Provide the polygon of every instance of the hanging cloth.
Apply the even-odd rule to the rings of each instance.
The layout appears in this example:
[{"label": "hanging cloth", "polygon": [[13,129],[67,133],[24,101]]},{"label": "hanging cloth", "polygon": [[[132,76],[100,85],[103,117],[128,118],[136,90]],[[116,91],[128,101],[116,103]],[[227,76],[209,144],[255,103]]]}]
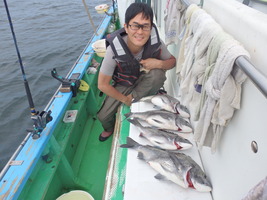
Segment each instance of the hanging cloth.
[{"label": "hanging cloth", "polygon": [[[217,59],[218,55],[221,45],[225,40],[233,38],[231,36],[223,31],[221,31],[213,38],[208,48],[207,52],[206,63],[207,65],[200,84],[201,84],[201,87],[205,85],[208,79],[211,75],[214,69],[215,63]],[[205,89],[202,89],[201,91],[200,100],[198,100],[198,104],[197,106],[195,116],[194,114],[193,118],[196,122],[199,118],[200,113],[204,105],[205,101],[207,97]]]},{"label": "hanging cloth", "polygon": [[205,88],[207,94],[207,98],[204,104],[204,106],[200,114],[200,118],[197,124],[195,129],[194,136],[195,140],[199,143],[199,147],[202,147],[203,145],[211,147],[212,154],[215,152],[222,132],[224,128],[231,119],[233,115],[235,110],[240,108],[241,88],[241,84],[246,80],[246,76],[240,68],[234,67],[234,63],[237,57],[242,56],[249,58],[249,54],[235,39],[230,39],[223,42],[214,68],[213,72],[209,78],[206,83]]},{"label": "hanging cloth", "polygon": [[[189,41],[185,43],[185,61],[183,67],[181,71],[180,90],[179,90],[181,98],[181,103],[188,107],[196,107],[193,101],[193,106],[189,106],[193,97],[195,93],[196,95],[195,85],[200,83],[206,67],[207,65],[206,61],[207,51],[210,43],[212,39],[218,32],[222,31],[221,27],[216,23],[212,17],[203,11],[197,13],[202,13],[194,20],[193,15],[192,17],[190,26],[192,27],[192,36]],[[190,109],[190,113],[193,114],[193,113]]]},{"label": "hanging cloth", "polygon": [[166,38],[165,39],[165,44],[168,45],[173,43],[177,44],[178,42],[178,37],[180,33],[184,26],[183,14],[186,8],[186,7],[183,2],[180,1],[182,0],[168,0],[167,3],[166,8],[164,11],[165,31]]},{"label": "hanging cloth", "polygon": [[[185,60],[185,43],[187,39],[191,36],[190,25],[191,18],[193,13],[198,10],[202,10],[195,4],[191,4],[186,10],[184,14],[185,25],[185,29],[184,32],[181,33],[180,38],[182,39],[179,52],[178,58],[176,64],[176,73],[178,76],[180,78],[180,73],[183,66],[183,64]],[[180,83],[180,79],[179,80]]]}]

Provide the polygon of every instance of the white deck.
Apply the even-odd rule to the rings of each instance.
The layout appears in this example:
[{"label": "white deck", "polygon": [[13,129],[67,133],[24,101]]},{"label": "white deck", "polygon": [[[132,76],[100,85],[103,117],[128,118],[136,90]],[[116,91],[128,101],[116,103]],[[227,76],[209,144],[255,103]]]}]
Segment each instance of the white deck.
[{"label": "white deck", "polygon": [[[211,200],[211,193],[202,193],[194,190],[190,188],[189,189],[185,189],[169,181],[159,181],[153,177],[158,173],[146,163],[136,157],[138,152],[130,148],[128,151],[126,171],[125,191],[124,196],[124,200],[138,200],[136,199],[145,200],[143,199],[152,200],[160,200],[164,199],[173,200],[186,200],[190,199],[195,200]],[[146,139],[139,137],[139,133],[136,127],[131,124],[129,136],[136,141],[141,144],[150,144]],[[148,103],[133,103],[131,110],[133,112],[141,112],[149,110],[153,110],[153,106]],[[196,146],[193,148],[182,152],[190,156],[201,166],[202,166],[201,162]],[[191,139],[192,134],[182,134],[193,143]]]}]

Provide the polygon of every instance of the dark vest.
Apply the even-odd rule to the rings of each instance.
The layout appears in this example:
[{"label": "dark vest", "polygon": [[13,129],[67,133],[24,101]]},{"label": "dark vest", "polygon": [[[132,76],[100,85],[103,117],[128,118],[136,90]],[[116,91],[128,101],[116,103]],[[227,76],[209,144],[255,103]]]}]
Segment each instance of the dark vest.
[{"label": "dark vest", "polygon": [[[128,86],[132,86],[139,77],[140,75],[140,66],[139,61],[136,60],[130,51],[127,45],[124,41],[122,37],[127,34],[124,28],[122,28],[107,36],[106,41],[108,46],[110,45],[114,53],[114,58],[117,63],[113,76],[113,80],[117,83],[121,85]],[[160,50],[159,48],[161,44],[159,36],[158,31],[155,25],[153,24],[150,37],[144,47],[144,50],[142,55],[142,59],[153,58],[159,58],[160,54]]]}]

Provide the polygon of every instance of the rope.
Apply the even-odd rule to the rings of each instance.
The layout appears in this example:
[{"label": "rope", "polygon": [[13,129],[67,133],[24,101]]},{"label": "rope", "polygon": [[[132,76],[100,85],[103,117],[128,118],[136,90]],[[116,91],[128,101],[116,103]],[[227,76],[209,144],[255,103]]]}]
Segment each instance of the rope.
[{"label": "rope", "polygon": [[94,30],[95,36],[96,34],[98,37],[98,32],[97,34],[96,29],[93,21],[89,11],[86,2],[85,4],[85,0],[82,0],[85,8],[90,21],[92,26]]}]

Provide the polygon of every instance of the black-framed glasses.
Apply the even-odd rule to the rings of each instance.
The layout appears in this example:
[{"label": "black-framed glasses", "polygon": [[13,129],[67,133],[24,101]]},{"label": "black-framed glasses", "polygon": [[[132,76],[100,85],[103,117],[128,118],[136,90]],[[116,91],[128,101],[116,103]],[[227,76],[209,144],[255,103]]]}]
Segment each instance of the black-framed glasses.
[{"label": "black-framed glasses", "polygon": [[140,27],[143,31],[147,31],[151,30],[151,26],[149,25],[134,24],[131,25],[130,23],[129,25],[131,29],[131,30],[136,31],[140,29]]}]

